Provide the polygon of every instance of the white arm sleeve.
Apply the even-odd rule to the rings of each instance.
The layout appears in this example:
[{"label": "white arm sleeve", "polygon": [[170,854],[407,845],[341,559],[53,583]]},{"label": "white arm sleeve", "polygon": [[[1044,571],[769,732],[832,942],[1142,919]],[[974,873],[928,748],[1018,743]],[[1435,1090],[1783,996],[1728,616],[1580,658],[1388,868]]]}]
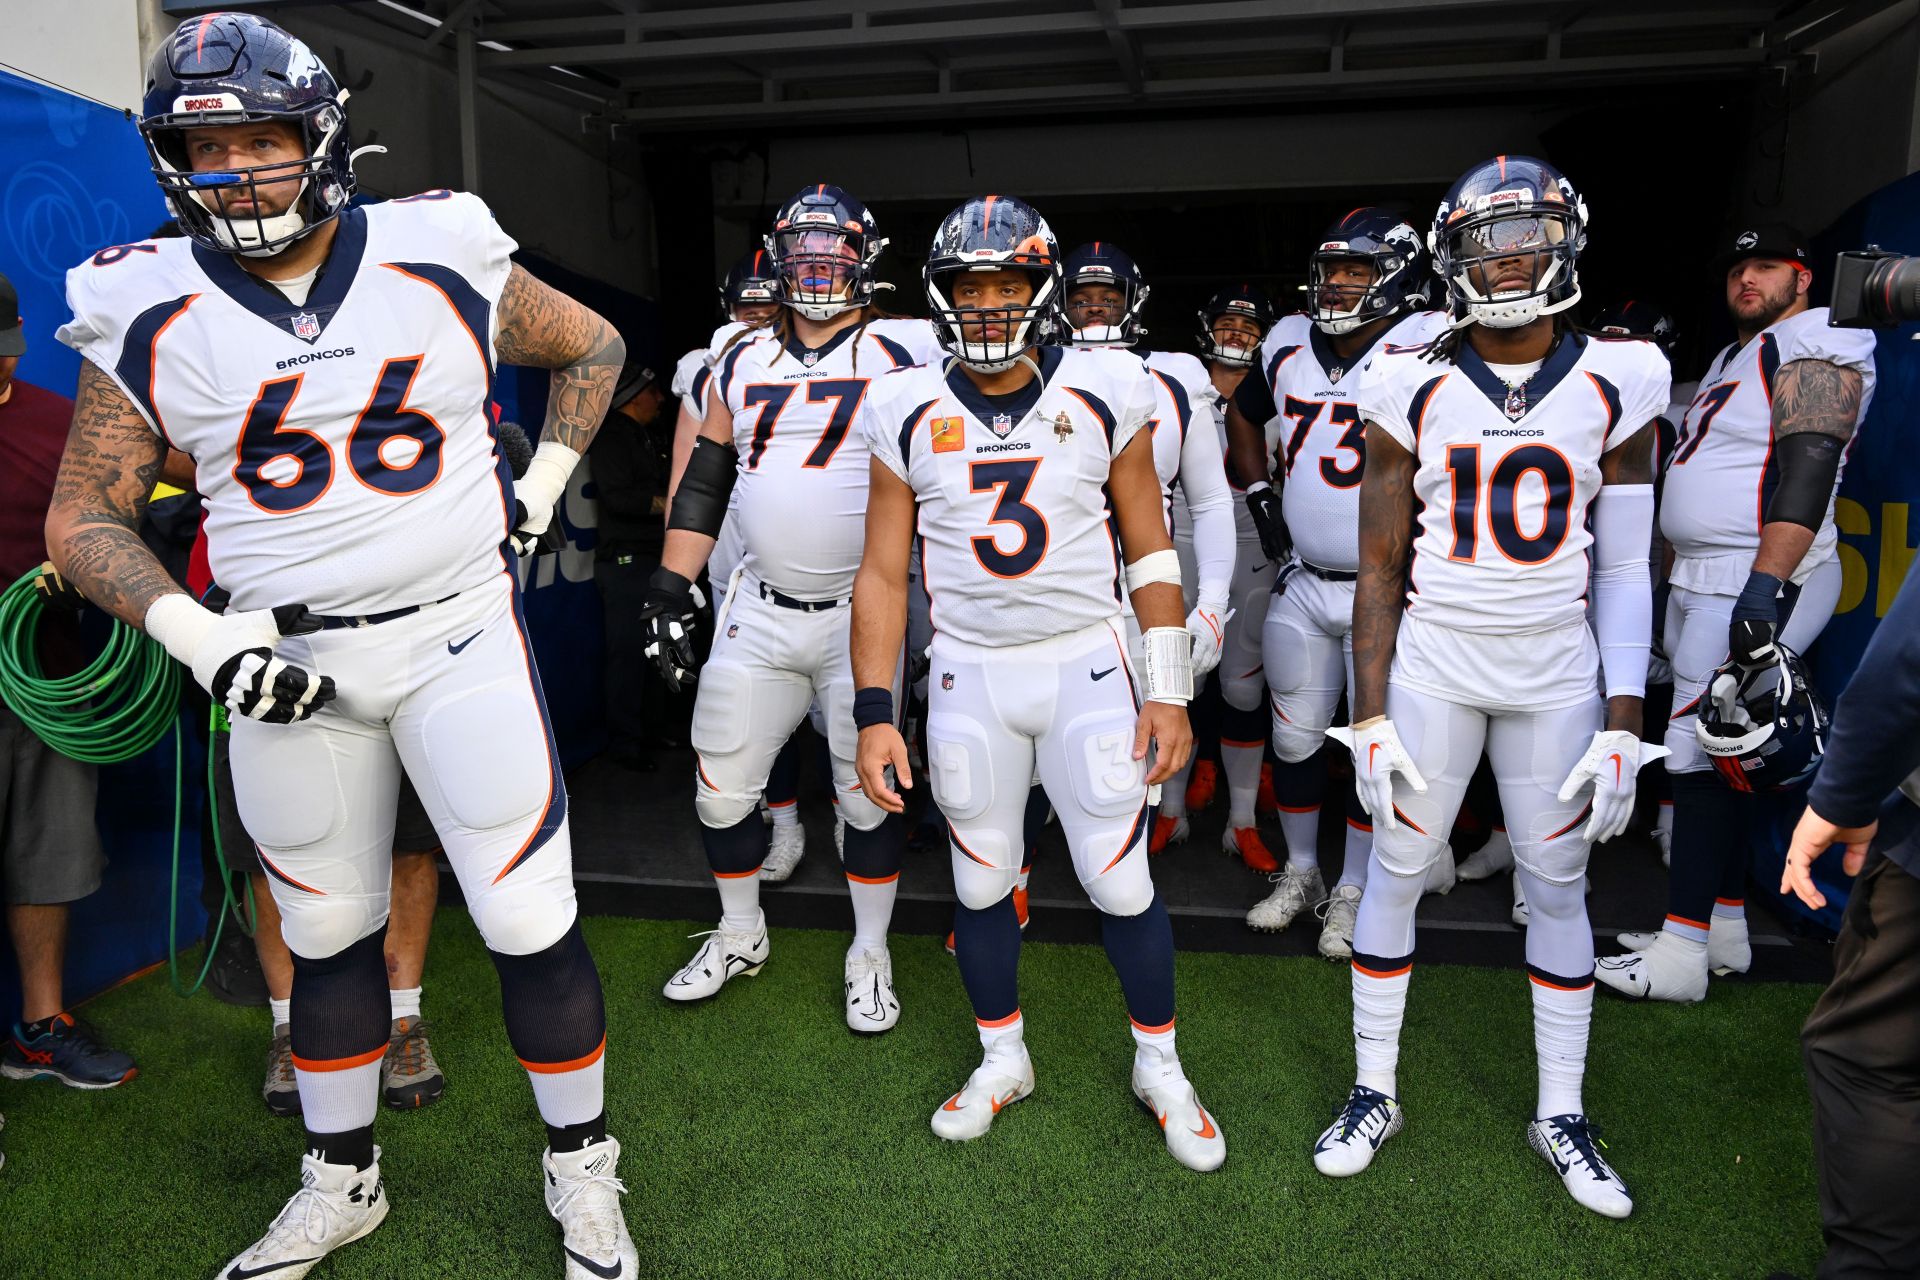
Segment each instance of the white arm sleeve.
[{"label": "white arm sleeve", "polygon": [[1593,504],[1594,565],[1593,580],[1593,622],[1600,653],[1606,696],[1644,696],[1653,621],[1652,596],[1648,557],[1655,503],[1652,485],[1603,485]]},{"label": "white arm sleeve", "polygon": [[1207,416],[1197,413],[1182,445],[1178,475],[1182,493],[1191,516],[1197,578],[1196,603],[1221,613],[1228,607],[1237,550],[1236,516],[1232,494],[1228,485],[1218,436]]}]

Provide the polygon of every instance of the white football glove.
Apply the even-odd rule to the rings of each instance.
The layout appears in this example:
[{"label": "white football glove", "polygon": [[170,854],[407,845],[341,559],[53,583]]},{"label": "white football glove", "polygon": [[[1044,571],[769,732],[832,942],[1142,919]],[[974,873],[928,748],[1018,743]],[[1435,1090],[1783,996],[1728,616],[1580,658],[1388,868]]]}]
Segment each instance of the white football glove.
[{"label": "white football glove", "polygon": [[1560,803],[1571,801],[1585,785],[1592,784],[1592,817],[1581,834],[1590,843],[1606,842],[1625,830],[1634,812],[1639,767],[1671,754],[1667,748],[1646,743],[1630,732],[1602,730],[1595,733],[1589,747],[1557,792]]},{"label": "white football glove", "polygon": [[1392,799],[1392,775],[1397,772],[1415,793],[1424,795],[1429,787],[1404,748],[1390,719],[1379,717],[1360,726],[1328,728],[1326,735],[1350,749],[1354,762],[1356,789],[1362,806],[1378,825],[1390,830],[1397,828],[1398,822]]},{"label": "white football glove", "polygon": [[581,454],[556,441],[543,441],[538,446],[524,474],[514,480],[515,516],[509,539],[517,555],[523,557],[554,548],[554,539],[548,536],[555,510]]},{"label": "white football glove", "polygon": [[1196,686],[1204,680],[1207,674],[1217,667],[1222,658],[1225,627],[1234,615],[1233,609],[1221,609],[1202,601],[1187,617],[1186,626],[1193,638],[1192,662]]},{"label": "white football glove", "polygon": [[143,623],[148,634],[191,670],[196,681],[226,710],[263,722],[285,724],[307,719],[336,696],[332,677],[318,676],[274,656],[275,648],[284,637],[310,634],[321,629],[321,621],[299,604],[226,615],[214,614],[182,594],[169,594],[150,607]]}]

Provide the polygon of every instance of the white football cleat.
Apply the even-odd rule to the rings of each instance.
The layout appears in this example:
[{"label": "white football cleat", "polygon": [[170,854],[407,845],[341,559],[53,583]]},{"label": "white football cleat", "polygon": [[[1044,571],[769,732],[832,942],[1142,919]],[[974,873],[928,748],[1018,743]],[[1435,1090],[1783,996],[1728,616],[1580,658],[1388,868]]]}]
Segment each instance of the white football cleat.
[{"label": "white football cleat", "polygon": [[1357,908],[1363,895],[1361,887],[1354,885],[1337,885],[1319,911],[1324,921],[1318,945],[1319,954],[1332,961],[1349,961],[1352,957],[1352,941],[1357,915]]},{"label": "white football cleat", "polygon": [[1642,951],[1596,959],[1595,979],[1620,994],[1636,1000],[1648,999],[1682,1003],[1696,1003],[1706,998],[1708,981],[1709,953],[1706,946],[1693,947],[1663,931]]},{"label": "white football cleat", "polygon": [[264,1236],[236,1257],[219,1274],[218,1280],[248,1280],[253,1277],[270,1277],[274,1280],[300,1280],[330,1252],[369,1234],[386,1218],[389,1207],[379,1173],[380,1148],[375,1147],[373,1164],[361,1171],[348,1164],[329,1164],[308,1153],[302,1156],[301,1188],[289,1199]]},{"label": "white football cleat", "polygon": [[576,1151],[558,1154],[549,1150],[542,1155],[545,1199],[549,1213],[561,1224],[566,1257],[565,1280],[627,1280],[639,1276],[637,1254],[622,1215],[620,1198],[627,1190],[615,1174],[621,1148],[616,1140],[609,1138]]},{"label": "white football cleat", "polygon": [[770,951],[768,934],[763,913],[758,916],[756,929],[751,932],[734,932],[722,927],[692,937],[704,937],[705,941],[692,959],[670,979],[662,990],[666,998],[683,1003],[712,997],[735,975],[756,975],[767,959]]},{"label": "white football cleat", "polygon": [[[1743,917],[1715,918],[1711,922],[1708,940],[1708,959],[1710,972],[1716,976],[1749,972],[1752,956],[1747,920]],[[1616,940],[1629,951],[1644,952],[1661,936],[1662,930],[1642,932],[1620,932]]]},{"label": "white football cleat", "polygon": [[[1219,1168],[1226,1157],[1226,1142],[1219,1126],[1200,1103],[1176,1056],[1147,1049],[1137,1054],[1131,1080],[1133,1095],[1160,1123],[1169,1153],[1182,1165],[1203,1173]],[[1142,1064],[1143,1055],[1149,1059],[1147,1066]]]},{"label": "white football cleat", "polygon": [[761,868],[760,876],[762,883],[780,883],[789,879],[805,854],[805,829],[797,822],[790,825],[775,824],[772,828],[769,850]]},{"label": "white football cleat", "polygon": [[1332,1177],[1348,1177],[1359,1173],[1368,1167],[1381,1145],[1404,1127],[1404,1113],[1398,1101],[1370,1088],[1356,1084],[1343,1104],[1336,1109],[1334,1121],[1318,1138],[1313,1149],[1313,1163],[1322,1174]]},{"label": "white football cleat", "polygon": [[931,1123],[935,1135],[951,1141],[967,1141],[985,1135],[1001,1109],[1028,1097],[1034,1089],[1034,1074],[1030,1056],[1022,1045],[1018,1056],[988,1056],[972,1074],[961,1090],[945,1101],[933,1115]]},{"label": "white football cleat", "polygon": [[1599,1153],[1597,1146],[1603,1146],[1596,1129],[1584,1115],[1568,1114],[1528,1123],[1528,1142],[1536,1152],[1553,1165],[1570,1195],[1581,1205],[1607,1218],[1624,1219],[1630,1215],[1634,1206],[1630,1195],[1617,1173]]},{"label": "white football cleat", "polygon": [[863,948],[856,946],[847,953],[845,961],[845,1014],[849,1028],[858,1033],[877,1034],[891,1029],[899,1020],[900,1008],[893,985],[890,955],[885,946]]},{"label": "white football cleat", "polygon": [[1478,881],[1511,870],[1514,866],[1514,854],[1508,833],[1495,828],[1481,847],[1457,865],[1457,878],[1462,881]]},{"label": "white football cleat", "polygon": [[1248,911],[1246,921],[1249,928],[1265,932],[1277,932],[1285,929],[1302,911],[1316,907],[1328,898],[1322,873],[1317,866],[1301,869],[1289,863],[1268,878],[1277,885],[1270,895]]},{"label": "white football cleat", "polygon": [[1450,849],[1443,848],[1439,856],[1428,867],[1422,891],[1423,895],[1427,894],[1446,895],[1455,887],[1457,876],[1457,865]]}]

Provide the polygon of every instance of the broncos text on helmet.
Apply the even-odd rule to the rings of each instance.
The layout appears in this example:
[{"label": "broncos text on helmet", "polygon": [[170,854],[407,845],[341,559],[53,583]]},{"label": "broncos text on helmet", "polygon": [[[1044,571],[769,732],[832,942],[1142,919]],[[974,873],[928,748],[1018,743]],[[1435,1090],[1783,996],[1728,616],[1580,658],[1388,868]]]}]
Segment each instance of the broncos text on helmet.
[{"label": "broncos text on helmet", "polygon": [[[1250,367],[1255,360],[1260,343],[1275,321],[1274,306],[1265,294],[1249,284],[1243,283],[1216,291],[1198,311],[1198,347],[1202,362],[1233,367]],[[1224,337],[1216,332],[1217,323],[1224,317],[1236,317],[1249,323],[1256,331],[1250,334],[1235,331]]]},{"label": "broncos text on helmet", "polygon": [[778,276],[768,249],[760,248],[746,253],[731,266],[719,290],[724,313],[729,321],[743,322],[738,312],[741,307],[770,307],[778,305]]},{"label": "broncos text on helmet", "polygon": [[[1072,250],[1064,263],[1063,300],[1072,345],[1131,347],[1146,333],[1140,314],[1150,293],[1136,263],[1121,249],[1109,241],[1095,241]],[[1075,303],[1076,291],[1104,287],[1121,297],[1117,305],[1100,302]]]},{"label": "broncos text on helmet", "polygon": [[[1308,314],[1323,333],[1340,335],[1387,317],[1431,307],[1432,282],[1431,266],[1416,229],[1401,216],[1382,208],[1364,206],[1354,209],[1328,229],[1309,258]],[[1339,265],[1359,260],[1371,265],[1373,279],[1364,286],[1331,278]]]},{"label": "broncos text on helmet", "polygon": [[1729,661],[1713,674],[1697,708],[1696,739],[1718,773],[1733,789],[1748,792],[1786,789],[1807,779],[1823,757],[1829,719],[1797,654],[1776,644],[1777,658],[1750,669]]},{"label": "broncos text on helmet", "polygon": [[803,189],[782,206],[764,243],[774,262],[778,300],[811,320],[822,321],[869,304],[876,286],[875,266],[888,240],[879,235],[872,213],[861,201],[835,185],[822,183]]},{"label": "broncos text on helmet", "polygon": [[[1012,367],[1028,350],[1045,343],[1057,318],[1061,289],[1061,265],[1057,243],[1046,221],[1033,207],[1014,197],[990,195],[971,198],[947,215],[936,232],[923,273],[931,319],[942,348],[973,369],[991,374]],[[982,321],[982,309],[957,307],[953,284],[963,273],[1022,271],[1032,279],[1032,294],[1023,305],[995,305]],[[989,330],[995,326],[1003,331],[997,338]]]},{"label": "broncos text on helmet", "polygon": [[[187,236],[214,251],[269,257],[338,215],[348,205],[356,186],[344,104],[348,96],[309,47],[270,21],[248,14],[224,12],[187,20],[165,39],[149,64],[139,128],[150,152],[152,169],[172,214]],[[187,130],[270,122],[292,125],[303,142],[303,160],[196,172],[186,142]]]},{"label": "broncos text on helmet", "polygon": [[1491,328],[1515,328],[1574,306],[1581,298],[1576,266],[1586,241],[1587,207],[1570,182],[1552,166],[1529,156],[1500,156],[1472,168],[1454,183],[1436,211],[1427,242],[1447,291],[1448,308],[1455,324],[1478,323]]}]

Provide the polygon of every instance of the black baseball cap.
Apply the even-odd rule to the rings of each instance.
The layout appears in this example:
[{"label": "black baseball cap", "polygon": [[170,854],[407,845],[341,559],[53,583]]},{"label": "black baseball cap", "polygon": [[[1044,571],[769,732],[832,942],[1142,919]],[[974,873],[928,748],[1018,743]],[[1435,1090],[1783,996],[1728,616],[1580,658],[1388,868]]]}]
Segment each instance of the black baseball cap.
[{"label": "black baseball cap", "polygon": [[21,319],[19,314],[17,290],[4,275],[0,275],[0,357],[17,357],[25,354],[26,348]]},{"label": "black baseball cap", "polygon": [[625,405],[657,381],[657,376],[651,367],[637,361],[629,361],[624,366],[617,380],[610,407],[616,409]]},{"label": "black baseball cap", "polygon": [[1712,269],[1716,275],[1723,275],[1738,263],[1751,258],[1763,258],[1789,261],[1811,272],[1811,257],[1806,238],[1795,228],[1784,222],[1746,224],[1736,228],[1724,238],[1720,251],[1713,260]]}]

